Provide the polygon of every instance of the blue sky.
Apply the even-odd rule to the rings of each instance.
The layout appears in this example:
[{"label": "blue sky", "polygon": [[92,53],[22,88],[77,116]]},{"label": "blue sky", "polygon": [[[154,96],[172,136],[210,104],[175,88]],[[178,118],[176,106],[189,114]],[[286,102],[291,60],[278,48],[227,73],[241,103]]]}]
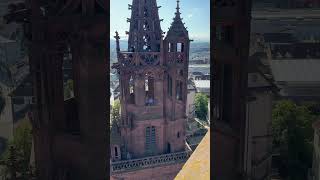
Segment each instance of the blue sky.
[{"label": "blue sky", "polygon": [[[210,0],[180,0],[180,10],[183,21],[188,29],[190,38],[196,41],[210,41]],[[110,12],[110,22],[111,24],[110,29],[111,37],[114,36],[116,29],[124,40],[126,36],[124,32],[129,30],[129,24],[126,20],[131,16],[131,12],[128,8],[128,4],[132,4],[132,0],[111,0],[110,3],[111,7]],[[162,6],[159,11],[160,18],[165,20],[161,24],[162,30],[166,32],[170,26],[176,10],[176,0],[157,0],[157,5]]]}]

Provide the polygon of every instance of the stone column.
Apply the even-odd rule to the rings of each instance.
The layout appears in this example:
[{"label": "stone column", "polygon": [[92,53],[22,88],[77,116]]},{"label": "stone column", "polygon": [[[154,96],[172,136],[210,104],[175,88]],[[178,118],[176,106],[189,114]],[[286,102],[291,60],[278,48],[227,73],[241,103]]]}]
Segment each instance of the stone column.
[{"label": "stone column", "polygon": [[[77,56],[79,65],[78,67],[79,72],[78,91],[79,96],[78,101],[81,138],[84,155],[83,160],[84,164],[80,165],[80,171],[81,179],[105,179],[107,175],[106,172],[106,166],[109,140],[106,133],[107,123],[107,118],[108,114],[106,114],[107,110],[107,88],[106,74],[108,74],[107,69],[106,51],[104,38],[98,39],[98,37],[91,37],[92,33],[85,30],[81,34],[81,39],[78,40]],[[99,148],[91,148],[93,147],[97,147],[97,143]]]}]

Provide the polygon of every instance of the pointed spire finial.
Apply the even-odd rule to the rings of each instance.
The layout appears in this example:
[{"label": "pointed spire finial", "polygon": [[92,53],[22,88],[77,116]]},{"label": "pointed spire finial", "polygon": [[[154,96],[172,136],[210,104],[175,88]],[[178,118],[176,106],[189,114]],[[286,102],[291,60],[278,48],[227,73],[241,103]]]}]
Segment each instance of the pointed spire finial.
[{"label": "pointed spire finial", "polygon": [[120,39],[118,31],[115,32],[116,36],[113,37],[116,39],[116,49],[118,56],[120,51],[120,46],[119,39]]},{"label": "pointed spire finial", "polygon": [[177,0],[177,9],[176,7],[177,11],[178,13],[180,9],[179,5],[180,1],[180,0]]}]

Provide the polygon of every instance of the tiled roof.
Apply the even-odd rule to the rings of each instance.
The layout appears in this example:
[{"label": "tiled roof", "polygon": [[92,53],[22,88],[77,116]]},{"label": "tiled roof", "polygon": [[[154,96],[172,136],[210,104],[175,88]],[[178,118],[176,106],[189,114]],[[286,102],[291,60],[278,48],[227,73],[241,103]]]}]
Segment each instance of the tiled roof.
[{"label": "tiled roof", "polygon": [[196,80],[194,81],[195,83],[196,88],[210,88],[210,80]]}]

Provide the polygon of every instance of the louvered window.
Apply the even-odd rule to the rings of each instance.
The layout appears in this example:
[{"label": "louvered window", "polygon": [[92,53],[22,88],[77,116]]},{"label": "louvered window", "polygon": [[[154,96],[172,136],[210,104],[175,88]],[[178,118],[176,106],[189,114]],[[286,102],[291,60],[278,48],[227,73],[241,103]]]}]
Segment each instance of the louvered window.
[{"label": "louvered window", "polygon": [[146,130],[146,139],[145,143],[146,141],[145,147],[146,145],[146,154],[149,155],[154,155],[156,151],[156,130],[154,126],[150,127],[147,127]]}]

